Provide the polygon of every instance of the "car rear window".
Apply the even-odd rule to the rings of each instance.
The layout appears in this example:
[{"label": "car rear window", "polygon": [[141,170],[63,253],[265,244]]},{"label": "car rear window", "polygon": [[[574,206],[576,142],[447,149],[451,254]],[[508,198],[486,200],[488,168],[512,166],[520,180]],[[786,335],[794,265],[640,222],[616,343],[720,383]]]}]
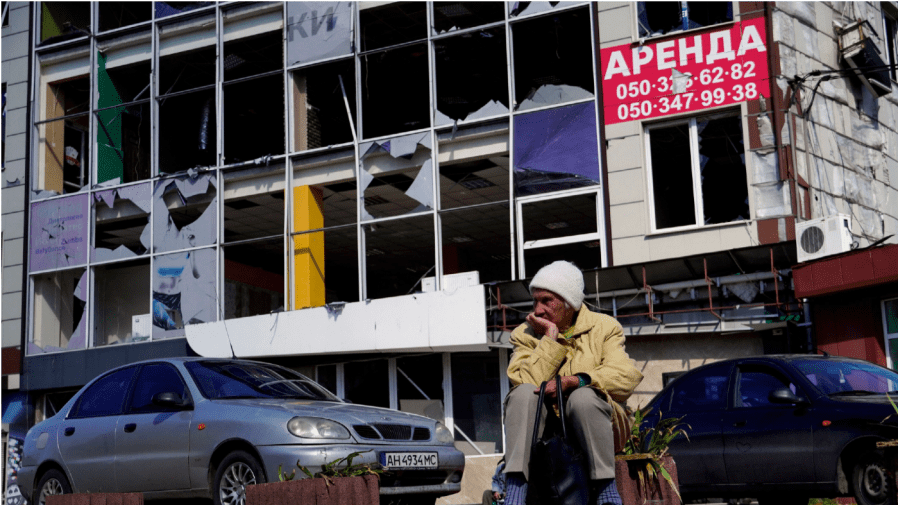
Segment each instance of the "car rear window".
[{"label": "car rear window", "polygon": [[309,378],[285,368],[256,363],[242,362],[213,362],[196,361],[184,363],[204,397],[211,399],[272,398],[283,398],[331,401],[341,401]]},{"label": "car rear window", "polygon": [[801,359],[792,361],[793,365],[813,384],[825,394],[860,392],[867,392],[877,394],[893,393],[898,389],[898,374],[891,370],[873,364],[854,361],[831,359]]}]

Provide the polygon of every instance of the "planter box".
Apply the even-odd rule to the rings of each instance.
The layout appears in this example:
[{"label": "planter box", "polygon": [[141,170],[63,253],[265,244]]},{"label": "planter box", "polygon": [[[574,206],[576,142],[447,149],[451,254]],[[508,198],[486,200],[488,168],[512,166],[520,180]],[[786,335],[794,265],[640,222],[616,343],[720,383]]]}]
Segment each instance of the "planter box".
[{"label": "planter box", "polygon": [[[623,459],[619,456],[615,460],[616,484],[624,505],[680,505],[680,501],[676,493],[664,477],[658,474],[658,483],[649,483],[645,486],[640,485],[636,469],[641,467],[645,473],[645,467],[648,462],[647,458],[629,457],[633,459]],[[678,485],[676,465],[672,457],[664,456],[661,460],[661,464],[669,473],[674,483]]]},{"label": "planter box", "polygon": [[246,487],[246,505],[379,505],[379,486],[377,477],[373,475],[366,475],[361,477],[345,477],[332,479],[333,484],[329,485],[321,478],[314,478],[296,479],[289,481],[252,485]]},{"label": "planter box", "polygon": [[81,494],[68,494],[47,496],[46,505],[143,505],[144,501],[144,497],[142,493],[85,493]]}]

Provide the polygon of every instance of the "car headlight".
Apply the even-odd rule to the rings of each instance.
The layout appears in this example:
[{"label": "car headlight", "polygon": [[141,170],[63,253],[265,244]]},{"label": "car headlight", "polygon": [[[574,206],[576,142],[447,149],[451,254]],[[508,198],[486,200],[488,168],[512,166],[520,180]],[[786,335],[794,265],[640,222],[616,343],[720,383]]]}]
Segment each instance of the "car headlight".
[{"label": "car headlight", "polygon": [[440,443],[446,445],[454,445],[454,436],[451,432],[446,426],[439,422],[437,422],[435,432],[436,436],[436,440]]},{"label": "car headlight", "polygon": [[287,423],[287,427],[290,432],[297,437],[317,439],[346,439],[350,438],[350,434],[348,430],[339,423],[326,419],[306,417],[295,417]]}]

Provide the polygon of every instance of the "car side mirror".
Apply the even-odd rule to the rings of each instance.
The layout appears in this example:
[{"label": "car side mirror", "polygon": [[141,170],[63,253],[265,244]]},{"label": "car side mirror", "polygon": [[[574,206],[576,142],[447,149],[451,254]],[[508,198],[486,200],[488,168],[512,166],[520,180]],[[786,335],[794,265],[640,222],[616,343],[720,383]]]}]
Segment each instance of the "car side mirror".
[{"label": "car side mirror", "polygon": [[161,392],[154,395],[152,400],[153,404],[159,406],[181,408],[186,407],[190,404],[182,398],[179,394],[172,392]]},{"label": "car side mirror", "polygon": [[808,403],[806,399],[798,396],[788,388],[781,388],[773,391],[769,394],[768,399],[771,403],[778,404],[806,404]]}]

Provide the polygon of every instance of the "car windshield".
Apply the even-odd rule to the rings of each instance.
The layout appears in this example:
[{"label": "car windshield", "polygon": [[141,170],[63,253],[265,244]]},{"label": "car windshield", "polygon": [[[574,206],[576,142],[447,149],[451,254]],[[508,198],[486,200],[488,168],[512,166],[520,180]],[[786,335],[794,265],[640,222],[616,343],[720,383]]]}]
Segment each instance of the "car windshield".
[{"label": "car windshield", "polygon": [[185,363],[186,367],[204,396],[210,399],[277,398],[341,401],[312,380],[298,373],[276,366],[257,363],[237,362],[194,361]]},{"label": "car windshield", "polygon": [[857,395],[894,393],[898,388],[898,374],[888,369],[872,364],[853,361],[844,361],[828,359],[809,359],[792,361],[793,365],[826,395]]}]

